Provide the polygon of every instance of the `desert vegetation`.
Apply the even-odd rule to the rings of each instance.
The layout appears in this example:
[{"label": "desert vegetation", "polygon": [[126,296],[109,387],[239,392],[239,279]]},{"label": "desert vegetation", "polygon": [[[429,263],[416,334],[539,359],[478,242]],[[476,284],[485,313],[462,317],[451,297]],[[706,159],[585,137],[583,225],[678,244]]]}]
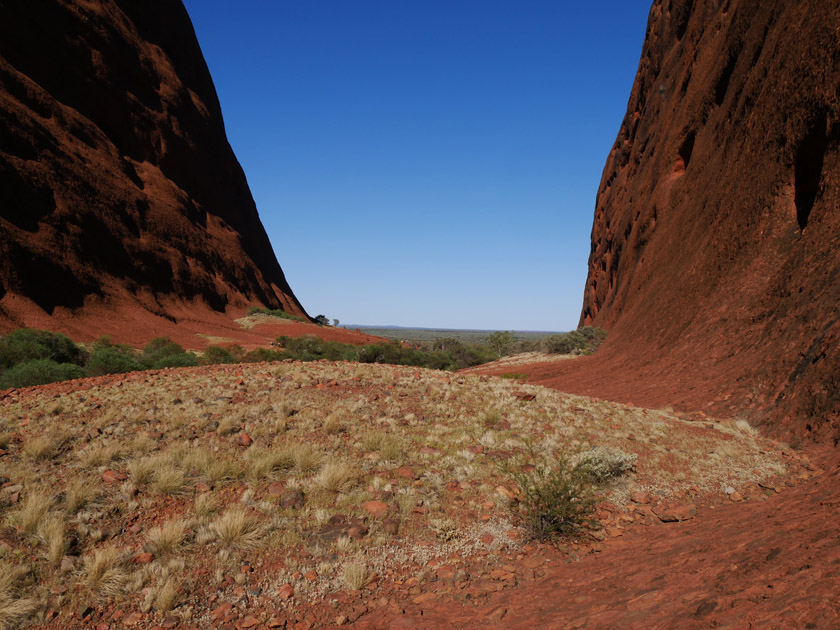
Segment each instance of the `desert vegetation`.
[{"label": "desert vegetation", "polygon": [[253,604],[279,618],[338,594],[381,591],[412,576],[422,594],[429,564],[460,557],[467,585],[470,572],[499,570],[532,539],[577,550],[594,546],[615,514],[601,510],[601,504],[624,505],[638,491],[664,502],[674,497],[726,496],[724,490],[787,474],[787,455],[739,422],[688,422],[667,411],[642,409],[569,395],[508,380],[412,367],[352,362],[286,362],[188,367],[130,374],[116,380],[63,385],[17,392],[3,399],[0,432],[3,437],[0,544],[2,570],[0,625],[10,628],[24,620],[59,621],[75,614],[83,624],[116,607],[151,620],[172,614],[206,626],[209,611],[247,587]]},{"label": "desert vegetation", "polygon": [[[209,346],[201,353],[190,352],[165,337],[153,339],[139,351],[125,345],[112,343],[108,337],[102,337],[87,348],[75,343],[63,334],[33,329],[18,329],[0,340],[0,388],[23,387],[83,377],[146,370],[189,366],[284,360],[290,359],[308,361],[325,359],[424,367],[450,371],[476,366],[514,353],[541,351],[545,353],[584,354],[594,351],[606,335],[603,330],[586,327],[569,333],[547,336],[540,339],[517,339],[508,331],[492,333],[480,343],[465,343],[456,338],[446,337],[411,345],[394,341],[361,346],[325,340],[313,335],[295,338],[280,336],[271,348],[261,348],[247,351],[235,344]],[[272,312],[252,307],[250,317],[267,315],[296,319],[301,319],[282,311]]]}]

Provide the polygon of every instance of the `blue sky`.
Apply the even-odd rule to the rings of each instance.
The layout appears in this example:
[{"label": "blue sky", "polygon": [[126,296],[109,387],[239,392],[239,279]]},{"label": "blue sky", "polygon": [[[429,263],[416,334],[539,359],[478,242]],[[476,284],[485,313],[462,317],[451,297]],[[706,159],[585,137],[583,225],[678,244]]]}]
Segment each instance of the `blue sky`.
[{"label": "blue sky", "polygon": [[577,327],[585,281],[595,197],[606,158],[622,120],[640,56],[650,0],[607,0],[595,3],[531,0],[279,0],[185,0],[221,102],[228,138],[246,174],[263,223],[292,288],[310,315],[324,314],[343,323],[510,330],[568,330]]}]

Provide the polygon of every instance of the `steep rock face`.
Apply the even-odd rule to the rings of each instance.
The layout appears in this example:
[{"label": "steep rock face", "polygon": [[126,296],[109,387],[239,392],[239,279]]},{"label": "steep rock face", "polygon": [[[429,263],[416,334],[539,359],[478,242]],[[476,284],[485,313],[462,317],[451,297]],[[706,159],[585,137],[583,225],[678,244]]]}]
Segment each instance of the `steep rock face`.
[{"label": "steep rock face", "polygon": [[99,319],[111,312],[128,321],[153,317],[176,320],[185,313],[215,312],[256,303],[305,315],[286,281],[261,224],[244,175],[226,139],[219,102],[185,7],[177,0],[162,0],[151,3],[132,0],[0,0],[0,327],[5,328],[81,318],[93,311]]},{"label": "steep rock face", "polygon": [[840,438],[840,35],[840,4],[821,0],[654,0],[640,64],[623,123],[606,165],[598,193],[581,323],[603,326],[612,333],[597,364],[644,376],[643,388],[667,390],[673,381],[707,399],[711,410],[741,413],[779,433]]}]

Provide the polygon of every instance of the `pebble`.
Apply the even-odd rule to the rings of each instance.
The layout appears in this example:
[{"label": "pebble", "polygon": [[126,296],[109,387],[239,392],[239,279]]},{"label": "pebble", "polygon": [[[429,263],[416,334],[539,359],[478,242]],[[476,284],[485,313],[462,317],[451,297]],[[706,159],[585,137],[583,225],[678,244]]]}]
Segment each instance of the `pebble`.
[{"label": "pebble", "polygon": [[654,514],[663,522],[669,523],[672,522],[679,522],[692,519],[696,514],[696,507],[692,505],[683,505],[674,507],[658,506],[653,509]]},{"label": "pebble", "polygon": [[385,518],[389,514],[390,508],[385,502],[372,500],[371,501],[367,501],[362,504],[362,508],[373,517],[379,519]]}]

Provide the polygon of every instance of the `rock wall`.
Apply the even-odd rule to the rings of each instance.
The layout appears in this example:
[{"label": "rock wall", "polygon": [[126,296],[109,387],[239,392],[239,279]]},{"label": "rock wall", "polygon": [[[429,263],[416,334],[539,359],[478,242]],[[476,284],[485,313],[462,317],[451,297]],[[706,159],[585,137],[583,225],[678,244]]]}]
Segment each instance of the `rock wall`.
[{"label": "rock wall", "polygon": [[599,362],[630,373],[647,374],[644,386],[667,390],[673,381],[707,399],[711,410],[739,414],[776,432],[836,441],[840,436],[840,3],[821,0],[654,0],[640,62],[624,120],[608,158],[597,197],[581,323],[606,327],[611,334]]},{"label": "rock wall", "polygon": [[305,315],[286,281],[260,221],[243,172],[227,141],[219,101],[187,13],[180,0],[0,0],[0,326],[48,325],[54,316],[82,318],[93,309],[99,318],[117,310],[128,320],[153,316],[176,321],[184,310],[220,312],[254,303]]}]

